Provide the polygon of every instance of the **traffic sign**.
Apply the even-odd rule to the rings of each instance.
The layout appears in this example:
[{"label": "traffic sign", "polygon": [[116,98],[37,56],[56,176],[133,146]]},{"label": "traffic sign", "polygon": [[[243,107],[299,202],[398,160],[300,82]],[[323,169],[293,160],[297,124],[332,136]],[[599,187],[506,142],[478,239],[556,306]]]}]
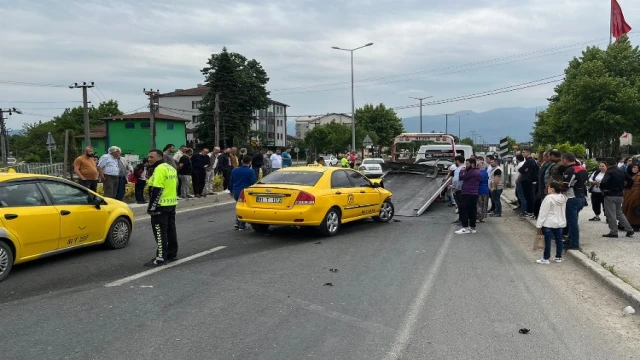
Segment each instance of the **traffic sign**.
[{"label": "traffic sign", "polygon": [[300,149],[297,147],[295,147],[294,150],[295,153],[298,153]]},{"label": "traffic sign", "polygon": [[373,142],[371,138],[367,135],[366,135],[363,141],[363,146],[365,146],[365,147],[373,145]]},{"label": "traffic sign", "polygon": [[499,154],[500,156],[504,156],[508,154],[510,150],[509,151],[508,142],[509,141],[508,137],[506,137],[500,140],[499,149]]},{"label": "traffic sign", "polygon": [[56,143],[51,133],[52,132],[48,132],[47,141],[46,140],[47,149],[50,150],[56,150]]}]

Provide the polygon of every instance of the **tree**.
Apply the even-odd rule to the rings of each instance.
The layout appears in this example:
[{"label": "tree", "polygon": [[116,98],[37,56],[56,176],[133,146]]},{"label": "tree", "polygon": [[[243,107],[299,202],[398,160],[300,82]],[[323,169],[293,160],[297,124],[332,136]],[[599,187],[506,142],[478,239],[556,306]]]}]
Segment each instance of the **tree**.
[{"label": "tree", "polygon": [[267,108],[269,104],[269,93],[266,89],[266,85],[269,79],[266,72],[258,61],[253,59],[249,60],[241,54],[228,52],[225,46],[221,53],[211,55],[206,66],[201,71],[205,77],[206,85],[209,89],[204,96],[200,105],[201,121],[196,129],[199,139],[207,144],[213,144],[215,140],[215,125],[214,121],[215,93],[219,92],[220,110],[220,138],[223,143],[214,146],[223,146],[231,142],[235,145],[249,143],[251,125],[254,118],[254,111]]},{"label": "tree", "polygon": [[[356,130],[361,129],[365,131],[356,134],[356,146],[362,146],[362,142],[367,133],[374,141],[374,145],[387,147],[392,145],[393,139],[404,131],[402,119],[398,117],[394,110],[390,108],[386,108],[382,103],[374,107],[372,104],[368,104],[363,107],[355,111]],[[377,140],[370,135],[375,133]]]},{"label": "tree", "polygon": [[532,135],[535,144],[544,147],[550,144],[560,143],[583,144],[591,153],[606,156],[619,154],[619,137],[625,132],[640,134],[640,124],[636,120],[640,115],[640,52],[638,47],[633,48],[627,37],[623,36],[605,50],[590,46],[583,52],[581,57],[571,60],[565,72],[565,80],[555,88],[555,94],[549,99],[549,108],[538,115]]},{"label": "tree", "polygon": [[[69,156],[73,156],[80,153],[80,142],[73,142],[74,136],[83,134],[83,107],[79,106],[71,109],[65,109],[63,113],[48,121],[41,121],[37,123],[27,124],[23,126],[24,134],[12,136],[9,140],[10,148],[13,152],[17,152],[20,158],[25,161],[36,162],[48,162],[49,154],[46,145],[48,133],[51,132],[54,139],[58,145],[56,150],[52,153],[54,161],[62,161],[64,157],[64,134],[65,130],[70,130],[70,136],[71,142],[70,147]],[[119,109],[117,101],[113,100],[100,103],[98,107],[92,106],[89,109],[90,126],[95,126],[102,123],[99,119],[123,114]]]},{"label": "tree", "polygon": [[338,123],[333,121],[329,124],[321,125],[316,126],[307,133],[305,137],[305,142],[314,153],[324,153],[337,154],[344,153],[351,144],[351,129],[350,125]]},{"label": "tree", "polygon": [[462,138],[464,139],[460,140],[459,144],[464,145],[468,145],[473,146],[475,145],[473,139],[466,137],[468,138]]}]

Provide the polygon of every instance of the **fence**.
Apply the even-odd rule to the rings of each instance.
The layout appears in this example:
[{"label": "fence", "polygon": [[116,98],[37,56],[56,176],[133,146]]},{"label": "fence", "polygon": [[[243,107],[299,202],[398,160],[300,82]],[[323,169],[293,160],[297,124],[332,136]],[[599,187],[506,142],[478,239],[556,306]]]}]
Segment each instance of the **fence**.
[{"label": "fence", "polygon": [[8,172],[10,168],[14,169],[18,173],[26,173],[46,175],[57,176],[64,176],[64,163],[55,163],[51,164],[47,163],[21,163],[13,166],[4,168],[0,168],[0,172]]}]

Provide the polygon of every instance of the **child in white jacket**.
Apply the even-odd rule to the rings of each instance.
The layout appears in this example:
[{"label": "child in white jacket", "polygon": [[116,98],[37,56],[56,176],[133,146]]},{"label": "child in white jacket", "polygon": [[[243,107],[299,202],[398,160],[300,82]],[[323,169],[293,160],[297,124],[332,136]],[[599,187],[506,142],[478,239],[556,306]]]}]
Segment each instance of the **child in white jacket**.
[{"label": "child in white jacket", "polygon": [[554,261],[558,263],[562,261],[562,253],[563,249],[562,234],[563,228],[566,227],[566,210],[567,196],[562,193],[562,185],[554,180],[548,187],[548,194],[544,199],[542,203],[537,221],[538,234],[544,233],[545,243],[543,257],[535,262],[542,264],[550,264],[551,243],[552,237],[555,238],[556,246],[556,254]]}]

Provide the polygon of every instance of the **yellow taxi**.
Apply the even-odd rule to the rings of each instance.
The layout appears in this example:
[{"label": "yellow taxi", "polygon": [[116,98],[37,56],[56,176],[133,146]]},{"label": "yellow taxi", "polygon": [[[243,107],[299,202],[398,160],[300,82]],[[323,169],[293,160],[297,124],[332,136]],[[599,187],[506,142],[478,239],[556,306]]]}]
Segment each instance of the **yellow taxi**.
[{"label": "yellow taxi", "polygon": [[112,249],[127,247],[133,227],[134,214],[127,204],[110,198],[105,198],[75,183],[59,178],[44,175],[9,173],[0,173],[0,281],[5,280],[13,265],[85,246],[103,244]]},{"label": "yellow taxi", "polygon": [[236,212],[239,219],[249,224],[257,232],[267,232],[271,225],[284,226],[307,226],[318,227],[321,233],[327,236],[333,236],[339,231],[341,224],[372,217],[377,222],[390,222],[394,215],[394,207],[391,200],[392,194],[377,183],[372,182],[359,172],[351,169],[319,166],[308,167],[289,167],[273,172],[254,185],[246,189],[241,193],[236,206]]}]

